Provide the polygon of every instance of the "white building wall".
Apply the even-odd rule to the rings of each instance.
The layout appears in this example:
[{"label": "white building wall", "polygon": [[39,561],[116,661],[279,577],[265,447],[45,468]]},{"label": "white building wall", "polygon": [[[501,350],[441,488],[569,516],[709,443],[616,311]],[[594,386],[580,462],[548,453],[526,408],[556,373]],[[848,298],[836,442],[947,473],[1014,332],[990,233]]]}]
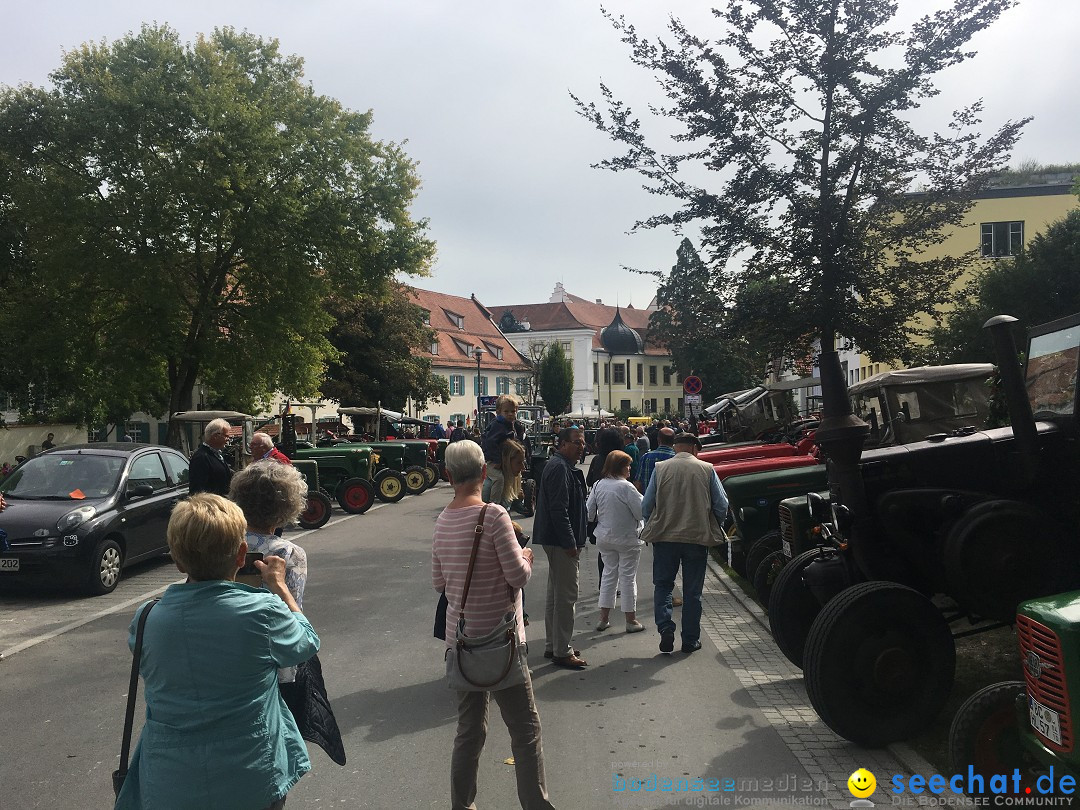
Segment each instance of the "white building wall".
[{"label": "white building wall", "polygon": [[530,348],[533,344],[570,343],[569,357],[571,361],[573,376],[573,386],[571,412],[592,411],[595,395],[592,383],[592,341],[595,333],[593,329],[583,328],[579,329],[518,332],[505,334],[506,339],[526,358],[531,358]]}]

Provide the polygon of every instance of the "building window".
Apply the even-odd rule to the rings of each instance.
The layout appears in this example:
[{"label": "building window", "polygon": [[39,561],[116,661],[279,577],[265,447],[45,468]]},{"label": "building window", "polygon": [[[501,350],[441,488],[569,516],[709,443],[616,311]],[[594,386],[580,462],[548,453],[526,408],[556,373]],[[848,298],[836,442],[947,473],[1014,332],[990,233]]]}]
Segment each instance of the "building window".
[{"label": "building window", "polygon": [[657,367],[654,365],[649,365],[649,384],[655,386],[657,383]]},{"label": "building window", "polygon": [[636,365],[637,371],[637,384],[642,386],[643,382],[643,364],[639,363]]},{"label": "building window", "polygon": [[464,375],[450,375],[450,396],[463,396],[465,392]]},{"label": "building window", "polygon": [[666,387],[671,384],[672,371],[671,367],[665,365],[663,368],[663,383]]},{"label": "building window", "polygon": [[464,316],[445,309],[444,312],[450,322],[460,329],[464,329]]},{"label": "building window", "polygon": [[561,347],[566,357],[569,358],[572,356],[572,345],[570,341],[561,341]]},{"label": "building window", "polygon": [[597,383],[599,380],[599,376],[598,363],[594,362],[593,367],[593,384]]},{"label": "building window", "polygon": [[1021,252],[1023,244],[1023,221],[1015,221],[1011,222],[981,223],[981,256],[986,257],[1000,257],[1016,255]]},{"label": "building window", "polygon": [[609,376],[610,362],[604,364],[604,378],[603,383],[608,384],[609,382]]},{"label": "building window", "polygon": [[624,411],[629,411],[631,406],[630,400],[620,400],[620,410]]},{"label": "building window", "polygon": [[439,355],[439,344],[437,339],[431,342],[430,351],[431,355]]},{"label": "building window", "polygon": [[529,389],[529,377],[520,377],[515,380],[515,393],[520,396],[527,396]]},{"label": "building window", "polygon": [[670,414],[671,412],[671,402],[670,398],[664,398],[664,412]]},{"label": "building window", "polygon": [[612,383],[618,385],[626,383],[625,372],[625,367],[623,363],[619,363],[612,366]]},{"label": "building window", "polygon": [[426,310],[422,310],[422,315],[424,325],[430,325],[430,311]]},{"label": "building window", "polygon": [[496,394],[499,395],[510,394],[511,380],[509,377],[496,377]]},{"label": "building window", "polygon": [[482,376],[474,375],[474,396],[486,396],[488,393],[488,377],[485,375]]}]

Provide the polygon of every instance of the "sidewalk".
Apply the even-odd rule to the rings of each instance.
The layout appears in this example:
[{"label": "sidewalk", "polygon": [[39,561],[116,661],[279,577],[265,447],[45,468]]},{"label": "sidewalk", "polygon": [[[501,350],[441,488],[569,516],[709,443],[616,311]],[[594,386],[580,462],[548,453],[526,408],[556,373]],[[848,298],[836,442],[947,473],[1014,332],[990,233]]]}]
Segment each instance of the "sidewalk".
[{"label": "sidewalk", "polygon": [[[703,593],[702,650],[694,654],[661,655],[652,618],[651,549],[643,551],[638,581],[638,615],[648,632],[626,635],[617,603],[611,629],[596,632],[598,579],[595,546],[589,546],[582,561],[575,644],[591,665],[581,672],[561,670],[541,661],[546,564],[541,553],[527,595],[527,608],[532,620],[529,635],[537,700],[543,724],[549,787],[557,807],[640,807],[645,808],[735,806],[770,808],[801,806],[848,808],[853,798],[846,787],[849,775],[862,766],[876,775],[879,787],[871,799],[876,806],[889,806],[888,781],[894,773],[931,775],[930,767],[909,751],[864,749],[836,736],[818,718],[806,696],[801,671],[789,664],[773,643],[764,616],[712,562]],[[590,759],[568,776],[562,762],[568,727],[577,727]],[[579,726],[600,708],[600,737],[610,739],[606,757],[595,751],[592,734]],[[586,788],[591,800],[567,802],[568,795],[581,797]],[[664,778],[674,780],[672,790],[662,791]],[[599,766],[610,764],[610,776]]]}]

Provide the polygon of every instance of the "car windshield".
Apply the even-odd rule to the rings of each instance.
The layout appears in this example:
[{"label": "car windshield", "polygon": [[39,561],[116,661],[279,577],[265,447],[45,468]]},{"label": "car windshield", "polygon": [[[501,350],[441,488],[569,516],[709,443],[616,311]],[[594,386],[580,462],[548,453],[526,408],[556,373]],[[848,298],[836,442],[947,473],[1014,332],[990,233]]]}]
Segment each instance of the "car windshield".
[{"label": "car windshield", "polygon": [[80,500],[106,497],[116,489],[125,461],[124,457],[89,454],[58,454],[54,453],[37,457],[28,461],[0,484],[0,491],[9,499],[46,500]]},{"label": "car windshield", "polygon": [[1080,327],[1075,326],[1032,338],[1030,344],[1026,375],[1027,392],[1034,414],[1043,416],[1072,414],[1076,385],[1078,356],[1080,356]]}]

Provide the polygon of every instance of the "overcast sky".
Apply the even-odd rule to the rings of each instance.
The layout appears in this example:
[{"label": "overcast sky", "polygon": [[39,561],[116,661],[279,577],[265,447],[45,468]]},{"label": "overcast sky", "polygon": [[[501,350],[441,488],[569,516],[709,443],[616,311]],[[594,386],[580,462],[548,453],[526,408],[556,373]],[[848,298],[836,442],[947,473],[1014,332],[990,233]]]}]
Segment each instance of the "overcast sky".
[{"label": "overcast sky", "polygon": [[[316,92],[338,98],[348,108],[373,111],[376,138],[407,143],[406,152],[418,163],[423,185],[414,213],[427,218],[439,251],[432,278],[413,281],[419,287],[476,297],[488,304],[546,301],[557,281],[581,297],[644,307],[656,291],[650,278],[625,272],[621,266],[669,270],[680,238],[669,232],[626,233],[636,220],[670,208],[672,202],[643,192],[636,176],[591,169],[590,164],[615,154],[615,146],[578,116],[567,93],[596,100],[601,79],[646,116],[645,102],[660,100],[651,77],[631,65],[617,36],[592,0],[258,0],[137,0],[44,0],[32,3],[8,0],[0,29],[0,84],[44,84],[65,50],[88,40],[114,39],[153,21],[171,24],[186,42],[218,26],[232,26],[280,41],[283,51],[302,56]],[[979,56],[939,77],[940,96],[920,112],[920,131],[945,128],[948,110],[985,98],[984,131],[991,131],[1007,119],[1033,115],[1013,159],[1047,163],[1080,161],[1075,52],[1080,8],[1076,0],[1024,0],[972,43]],[[642,33],[663,33],[668,13],[681,18],[702,35],[717,31],[705,3],[688,0],[609,0],[605,7],[627,16]],[[920,13],[939,5],[929,0],[900,0],[902,14]]]}]

